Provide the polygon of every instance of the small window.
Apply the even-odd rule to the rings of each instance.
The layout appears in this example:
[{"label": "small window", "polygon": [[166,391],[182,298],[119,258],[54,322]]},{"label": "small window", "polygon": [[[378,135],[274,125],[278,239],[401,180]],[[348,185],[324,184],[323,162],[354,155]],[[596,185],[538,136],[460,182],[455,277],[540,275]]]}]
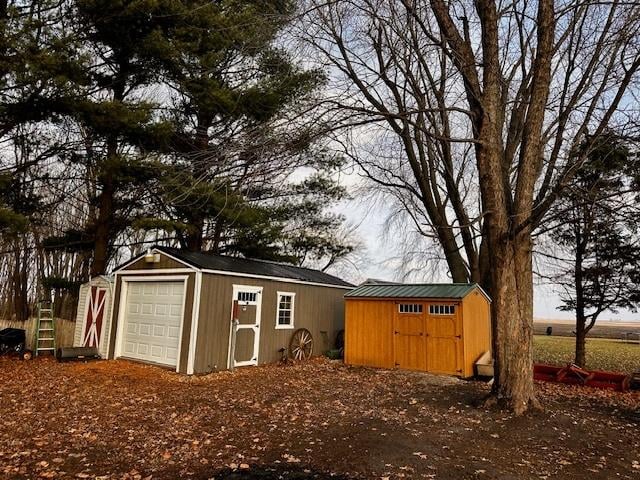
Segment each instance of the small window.
[{"label": "small window", "polygon": [[255,292],[239,291],[237,295],[237,300],[240,302],[256,302],[257,298],[257,293]]},{"label": "small window", "polygon": [[421,304],[399,304],[399,313],[422,313],[423,311],[423,305]]},{"label": "small window", "polygon": [[294,317],[295,293],[287,292],[278,292],[277,297],[276,325],[276,329],[285,329],[294,328]]},{"label": "small window", "polygon": [[455,314],[455,305],[445,305],[440,304],[436,305],[429,305],[429,314],[434,315],[451,315]]}]

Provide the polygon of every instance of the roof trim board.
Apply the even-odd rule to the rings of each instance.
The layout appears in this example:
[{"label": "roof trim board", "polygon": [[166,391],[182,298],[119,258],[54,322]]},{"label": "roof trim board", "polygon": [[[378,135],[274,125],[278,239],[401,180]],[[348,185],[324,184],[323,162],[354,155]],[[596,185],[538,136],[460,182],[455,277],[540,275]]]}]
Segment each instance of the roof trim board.
[{"label": "roof trim board", "polygon": [[315,286],[348,290],[352,290],[357,287],[351,286],[345,286],[322,283],[300,280],[283,277],[266,276],[262,275],[233,272],[216,270],[202,269],[203,273],[215,274],[222,275],[240,277],[260,279],[277,281],[285,283],[301,284]]},{"label": "roof trim board", "polygon": [[101,274],[89,278],[87,281],[82,284],[83,285],[87,284],[97,279],[102,279],[107,282],[109,283],[113,283],[114,281],[114,276],[112,275]]},{"label": "roof trim board", "polygon": [[[353,290],[355,286],[332,284],[285,277],[247,273],[242,272],[201,268],[175,256],[161,248],[155,247],[151,249],[151,253],[160,253],[184,265],[191,271],[220,275],[259,279],[277,281],[287,283],[299,284],[347,290]],[[139,273],[153,273],[160,274],[164,272],[171,273],[176,272],[177,269],[130,270],[123,270],[128,266],[136,262],[147,253],[141,253],[116,269],[115,273],[119,275],[135,275]]]},{"label": "roof trim board", "polygon": [[441,300],[460,300],[464,298],[474,291],[478,291],[491,303],[491,299],[487,294],[479,285],[474,283],[462,284],[458,283],[446,284],[408,284],[386,283],[384,284],[364,284],[345,294],[345,299],[418,299]]},{"label": "roof trim board", "polygon": [[488,294],[479,284],[475,284],[475,286],[480,292],[488,301],[490,303],[492,303],[492,299],[491,298]]},{"label": "roof trim board", "polygon": [[[150,249],[151,253],[161,253],[165,255],[175,261],[184,265],[191,270],[197,271],[199,269],[190,264],[167,253],[163,251],[156,247]],[[122,270],[135,263],[142,258],[148,253],[144,252],[133,257],[125,263],[118,266],[114,269],[114,273],[119,272]]]}]

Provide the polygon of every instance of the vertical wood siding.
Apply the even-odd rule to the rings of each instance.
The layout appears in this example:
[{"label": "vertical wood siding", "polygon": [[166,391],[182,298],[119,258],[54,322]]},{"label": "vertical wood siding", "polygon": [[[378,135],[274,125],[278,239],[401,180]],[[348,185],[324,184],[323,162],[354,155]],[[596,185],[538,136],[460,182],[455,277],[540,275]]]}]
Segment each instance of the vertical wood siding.
[{"label": "vertical wood siding", "polygon": [[394,362],[396,367],[404,369],[423,371],[428,370],[427,357],[427,338],[425,334],[425,324],[427,320],[424,313],[399,313],[396,308],[394,314],[394,330],[393,334],[394,342]]},{"label": "vertical wood siding", "polygon": [[[242,285],[263,287],[261,313],[260,333],[259,364],[269,363],[278,361],[280,357],[278,349],[283,347],[288,349],[290,339],[295,329],[306,328],[311,331],[314,341],[314,355],[318,355],[333,347],[337,333],[344,326],[344,301],[343,296],[347,289],[335,288],[259,279],[203,273],[195,364],[195,373],[202,373],[227,369],[228,360],[230,327],[232,308],[233,285]],[[295,292],[294,329],[276,329],[277,291]],[[245,338],[239,341],[238,359],[247,354],[249,348],[249,340]]]},{"label": "vertical wood siding", "polygon": [[[347,364],[387,368],[402,368],[469,377],[474,375],[474,363],[482,353],[491,349],[490,326],[490,304],[484,295],[476,289],[461,301],[456,299],[446,299],[420,300],[347,298],[345,306],[345,360]],[[456,305],[455,315],[429,315],[429,304]],[[398,313],[398,303],[423,304],[423,313]]]},{"label": "vertical wood siding", "polygon": [[[82,346],[82,337],[84,317],[84,313],[86,308],[87,298],[87,293],[89,290],[89,285],[86,283],[80,286],[78,296],[78,303],[75,323],[75,327],[73,345],[74,347],[78,347]],[[108,338],[108,332],[105,336],[105,343],[109,343],[106,341]],[[110,331],[107,328],[106,332]]]},{"label": "vertical wood siding", "polygon": [[[463,327],[459,302],[446,301],[437,303],[455,304],[456,308],[454,315],[431,315],[427,314],[426,329],[427,339],[427,370],[432,373],[439,373],[460,376],[464,376],[464,356],[463,351],[464,347],[463,338],[465,334]],[[429,305],[427,302],[425,309],[428,313]]]},{"label": "vertical wood siding", "polygon": [[476,290],[464,298],[462,307],[463,313],[463,328],[466,334],[463,336],[464,342],[464,374],[468,377],[474,375],[474,364],[483,353],[492,350],[491,341],[491,318],[490,305],[485,296],[478,290]]},{"label": "vertical wood siding", "polygon": [[384,368],[391,368],[395,367],[394,352],[394,340],[393,329],[395,305],[394,300],[365,300],[347,299],[345,306],[345,363],[356,365],[365,365]]}]

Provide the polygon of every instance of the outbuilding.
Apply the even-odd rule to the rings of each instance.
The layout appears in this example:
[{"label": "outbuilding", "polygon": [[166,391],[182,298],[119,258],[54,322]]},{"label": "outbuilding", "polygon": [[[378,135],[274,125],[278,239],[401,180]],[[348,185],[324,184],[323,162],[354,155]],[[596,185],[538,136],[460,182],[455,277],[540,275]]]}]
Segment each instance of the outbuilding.
[{"label": "outbuilding", "polygon": [[113,293],[113,276],[101,275],[93,278],[80,286],[78,300],[73,347],[96,347],[103,358],[107,357]]},{"label": "outbuilding", "polygon": [[490,297],[476,284],[394,284],[377,283],[362,285],[345,294],[345,364],[413,370],[467,377],[474,376],[474,364],[484,353],[491,350]]},{"label": "outbuilding", "polygon": [[351,284],[321,271],[274,262],[231,257],[156,246],[145,254],[141,254],[115,270],[114,303],[109,339],[109,358],[125,358],[168,366],[183,374],[203,373],[235,367],[275,362],[291,350],[295,356],[302,350],[307,354],[319,354],[333,347],[336,335],[344,326],[344,293],[353,288]]}]

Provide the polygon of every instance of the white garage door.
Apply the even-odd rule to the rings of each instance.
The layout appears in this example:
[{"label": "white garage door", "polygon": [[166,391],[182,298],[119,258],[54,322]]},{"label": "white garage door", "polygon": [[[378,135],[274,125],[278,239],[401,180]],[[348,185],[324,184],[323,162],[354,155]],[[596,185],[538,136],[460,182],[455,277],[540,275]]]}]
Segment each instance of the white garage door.
[{"label": "white garage door", "polygon": [[128,282],[122,350],[122,356],[173,366],[177,365],[184,297],[184,282],[151,282],[134,281]]}]

